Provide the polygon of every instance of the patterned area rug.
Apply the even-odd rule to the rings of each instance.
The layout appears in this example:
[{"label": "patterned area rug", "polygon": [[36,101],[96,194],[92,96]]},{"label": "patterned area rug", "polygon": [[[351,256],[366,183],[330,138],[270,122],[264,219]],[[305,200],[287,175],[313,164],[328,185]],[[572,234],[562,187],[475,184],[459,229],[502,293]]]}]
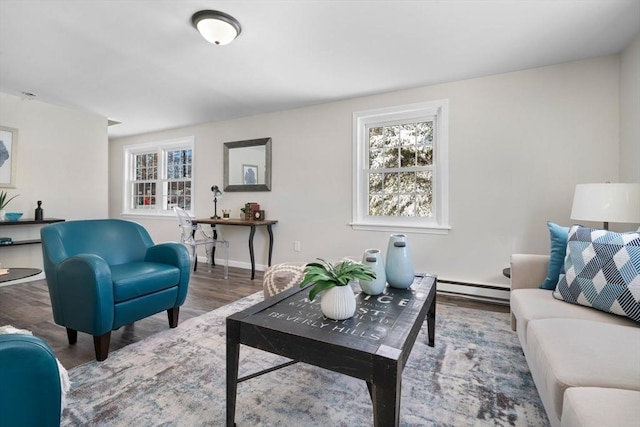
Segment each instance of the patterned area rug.
[{"label": "patterned area rug", "polygon": [[[226,413],[225,356],[225,320],[227,316],[263,300],[260,292],[234,303],[182,323],[175,329],[169,329],[113,352],[105,362],[91,362],[71,369],[69,373],[72,384],[62,422],[62,426],[224,426]],[[509,315],[459,307],[444,303],[437,303],[436,347],[427,347],[426,321],[403,372],[401,426],[547,426],[548,422],[515,334],[509,329]],[[365,382],[304,364],[297,364],[239,384],[236,417],[237,426],[370,426],[373,422],[371,403]],[[270,354],[243,346],[240,353],[240,376],[249,374],[287,360]]]}]

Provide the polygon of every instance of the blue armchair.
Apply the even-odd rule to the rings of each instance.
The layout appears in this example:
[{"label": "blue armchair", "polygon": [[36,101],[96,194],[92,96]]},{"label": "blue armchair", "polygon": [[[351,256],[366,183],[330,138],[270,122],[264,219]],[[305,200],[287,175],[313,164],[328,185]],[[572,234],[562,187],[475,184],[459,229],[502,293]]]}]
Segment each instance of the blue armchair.
[{"label": "blue armchair", "polygon": [[62,394],[59,371],[56,359],[50,347],[42,339],[30,335],[18,334],[2,334],[0,340],[0,425],[16,427],[37,426],[60,426],[60,419]]},{"label": "blue armchair", "polygon": [[187,248],[180,243],[172,242],[155,245],[146,230],[136,222],[114,219],[69,221],[41,227],[41,237],[45,271],[55,323],[66,327],[69,343],[76,344],[78,331],[90,334],[94,337],[95,354],[98,361],[106,360],[108,354],[111,331],[167,309],[170,327],[174,329],[178,325],[179,307],[185,302],[190,274],[190,260]]}]

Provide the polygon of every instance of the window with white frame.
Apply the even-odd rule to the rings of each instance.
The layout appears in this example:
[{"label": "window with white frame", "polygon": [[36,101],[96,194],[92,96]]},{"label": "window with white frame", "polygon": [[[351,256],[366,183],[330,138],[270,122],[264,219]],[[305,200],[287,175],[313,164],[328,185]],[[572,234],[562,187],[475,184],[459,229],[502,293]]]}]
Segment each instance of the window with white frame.
[{"label": "window with white frame", "polygon": [[193,212],[192,190],[193,186],[193,151],[194,141],[193,136],[176,140],[130,146],[124,147],[125,161],[125,171],[124,212],[130,214],[156,215],[173,214],[172,210],[174,206],[178,206],[188,211]]},{"label": "window with white frame", "polygon": [[354,138],[354,192],[352,226],[356,229],[445,233],[449,230],[448,216],[448,100],[428,102],[359,112],[353,114]]}]

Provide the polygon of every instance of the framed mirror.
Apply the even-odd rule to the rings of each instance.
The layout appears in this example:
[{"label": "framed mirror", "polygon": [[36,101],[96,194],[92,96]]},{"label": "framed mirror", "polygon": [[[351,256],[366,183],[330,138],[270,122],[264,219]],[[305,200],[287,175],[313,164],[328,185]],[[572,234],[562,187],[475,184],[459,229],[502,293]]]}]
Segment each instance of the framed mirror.
[{"label": "framed mirror", "polygon": [[229,192],[238,192],[271,191],[271,138],[260,138],[251,140],[228,142],[224,143],[224,164],[223,168],[224,174],[224,191]]}]

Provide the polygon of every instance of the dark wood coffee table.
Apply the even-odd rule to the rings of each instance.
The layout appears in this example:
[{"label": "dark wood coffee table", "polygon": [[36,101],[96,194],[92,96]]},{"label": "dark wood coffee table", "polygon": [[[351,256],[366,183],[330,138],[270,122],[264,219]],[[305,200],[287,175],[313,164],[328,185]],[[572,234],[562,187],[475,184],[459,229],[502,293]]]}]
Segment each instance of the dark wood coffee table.
[{"label": "dark wood coffee table", "polygon": [[[381,427],[399,426],[402,372],[425,318],[428,320],[428,345],[434,346],[436,305],[436,276],[416,275],[412,286],[407,291],[387,287],[384,295],[372,297],[360,292],[357,286],[357,308],[355,317],[342,321],[327,320],[321,313],[319,298],[312,302],[308,301],[308,289],[292,288],[227,318],[227,427],[234,426],[237,391],[238,383],[298,362],[303,362],[366,381],[372,401],[374,426]],[[289,358],[290,362],[238,379],[239,350],[242,344]]]}]

